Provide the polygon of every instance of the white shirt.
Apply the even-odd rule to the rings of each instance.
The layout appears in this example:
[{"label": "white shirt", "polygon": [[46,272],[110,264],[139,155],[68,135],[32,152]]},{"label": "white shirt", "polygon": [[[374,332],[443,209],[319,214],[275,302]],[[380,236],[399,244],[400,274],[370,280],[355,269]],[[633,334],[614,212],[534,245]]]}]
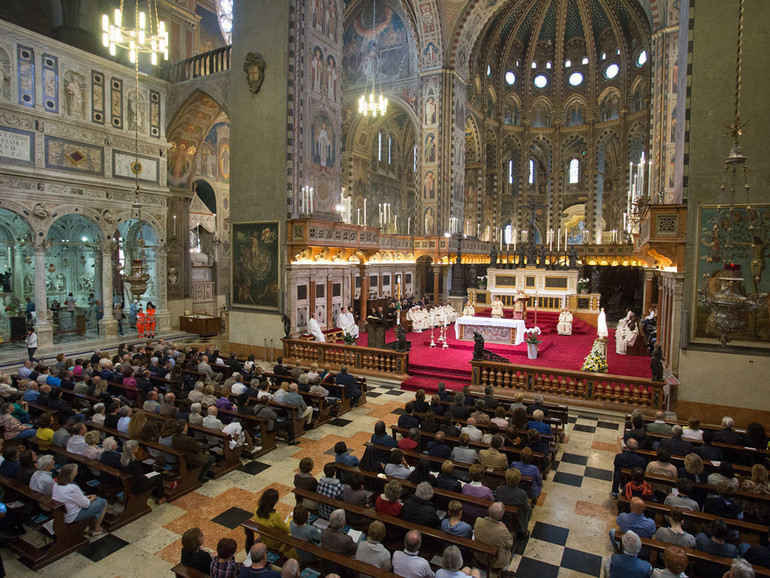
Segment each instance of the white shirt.
[{"label": "white shirt", "polygon": [[463,433],[467,434],[472,441],[481,441],[483,434],[481,430],[474,426],[466,426],[461,429],[461,434]]},{"label": "white shirt", "polygon": [[86,444],[84,436],[80,435],[72,435],[67,442],[66,448],[69,452],[82,455],[83,451],[87,444]]},{"label": "white shirt", "polygon": [[33,472],[29,485],[30,489],[46,495],[50,497],[52,493],[55,483],[52,477],[53,472],[49,471],[42,470]]},{"label": "white shirt", "polygon": [[72,483],[63,486],[58,484],[54,484],[52,494],[53,499],[64,504],[66,508],[66,512],[64,518],[64,522],[68,524],[72,523],[81,509],[89,507],[91,502],[77,485]]},{"label": "white shirt", "polygon": [[207,428],[216,430],[221,431],[223,430],[224,426],[223,422],[213,415],[206,415],[202,421],[202,426]]},{"label": "white shirt", "polygon": [[118,419],[117,430],[123,433],[127,433],[130,420],[130,417],[122,417]]},{"label": "white shirt", "polygon": [[38,339],[37,334],[34,332],[27,336],[25,340],[28,348],[32,349],[33,348],[37,348],[38,346]]},{"label": "white shirt", "polygon": [[240,383],[236,382],[236,383],[232,385],[231,390],[232,394],[237,395],[241,395],[245,392],[246,388],[246,386],[242,383]]},{"label": "white shirt", "polygon": [[431,569],[429,562],[417,553],[402,551],[395,551],[392,560],[392,572],[404,578],[434,578],[435,574]]}]

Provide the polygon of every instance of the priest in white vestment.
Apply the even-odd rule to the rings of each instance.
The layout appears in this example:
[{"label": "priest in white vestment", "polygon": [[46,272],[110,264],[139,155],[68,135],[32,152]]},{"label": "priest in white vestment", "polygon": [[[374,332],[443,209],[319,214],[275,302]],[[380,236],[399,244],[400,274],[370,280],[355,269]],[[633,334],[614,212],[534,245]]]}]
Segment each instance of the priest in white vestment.
[{"label": "priest in white vestment", "polygon": [[359,329],[355,322],[353,314],[347,308],[343,306],[337,318],[337,327],[343,330],[346,334],[350,334],[354,338],[359,338]]},{"label": "priest in white vestment", "polygon": [[469,301],[471,300],[467,301],[463,310],[463,316],[475,316],[475,308],[471,301]]},{"label": "priest in white vestment", "polygon": [[565,307],[561,312],[559,316],[557,327],[557,333],[560,335],[572,335],[573,315],[568,307]]},{"label": "priest in white vestment", "polygon": [[635,314],[630,310],[626,317],[620,320],[617,326],[615,335],[616,341],[616,353],[622,355],[626,355],[629,347],[633,347],[639,335],[638,328],[636,322]]},{"label": "priest in white vestment", "polygon": [[608,328],[606,320],[606,314],[604,308],[601,308],[598,318],[597,333],[599,338],[607,338],[609,334],[608,332]]},{"label": "priest in white vestment", "polygon": [[325,342],[325,336],[322,331],[318,322],[314,317],[310,317],[308,324],[308,332],[313,335],[316,341],[321,342]]},{"label": "priest in white vestment", "polygon": [[496,318],[503,318],[504,316],[503,303],[500,297],[496,297],[492,304],[492,308],[491,317]]}]

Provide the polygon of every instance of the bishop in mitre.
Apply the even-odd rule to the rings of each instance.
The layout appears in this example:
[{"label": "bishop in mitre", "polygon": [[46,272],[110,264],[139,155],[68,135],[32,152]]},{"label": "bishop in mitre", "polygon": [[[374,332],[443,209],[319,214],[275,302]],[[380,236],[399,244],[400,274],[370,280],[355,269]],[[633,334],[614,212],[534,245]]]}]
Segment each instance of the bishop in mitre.
[{"label": "bishop in mitre", "polygon": [[557,333],[560,335],[572,335],[573,315],[568,307],[565,307],[561,312],[559,316],[557,327]]},{"label": "bishop in mitre", "polygon": [[464,309],[463,310],[463,316],[475,316],[475,308],[471,301],[469,300],[468,300],[465,305]]},{"label": "bishop in mitre", "polygon": [[493,300],[492,307],[491,317],[496,318],[503,318],[504,314],[503,303],[500,297],[497,297]]}]

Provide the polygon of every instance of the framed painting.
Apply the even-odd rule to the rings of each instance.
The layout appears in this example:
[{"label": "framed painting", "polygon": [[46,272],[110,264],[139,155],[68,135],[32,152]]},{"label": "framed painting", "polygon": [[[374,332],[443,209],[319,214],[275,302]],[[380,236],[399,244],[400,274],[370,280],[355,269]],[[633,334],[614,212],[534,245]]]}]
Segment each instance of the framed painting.
[{"label": "framed painting", "polygon": [[[753,302],[756,297],[770,292],[770,271],[766,266],[767,250],[770,243],[770,203],[752,203],[750,211],[745,207],[736,207],[731,210],[726,206],[699,205],[696,246],[696,290],[693,295],[691,327],[691,342],[712,344],[718,336],[715,326],[712,308],[706,304],[706,299],[718,299],[726,283],[724,277],[739,280],[730,282],[730,291],[737,291]],[[770,348],[770,319],[768,303],[758,299],[756,307],[747,308],[742,312],[739,330],[729,335],[727,346]]]},{"label": "framed painting", "polygon": [[232,306],[276,310],[279,306],[280,238],[279,222],[253,222],[251,223],[236,223],[232,225],[232,248],[233,264],[231,271],[233,294]]}]

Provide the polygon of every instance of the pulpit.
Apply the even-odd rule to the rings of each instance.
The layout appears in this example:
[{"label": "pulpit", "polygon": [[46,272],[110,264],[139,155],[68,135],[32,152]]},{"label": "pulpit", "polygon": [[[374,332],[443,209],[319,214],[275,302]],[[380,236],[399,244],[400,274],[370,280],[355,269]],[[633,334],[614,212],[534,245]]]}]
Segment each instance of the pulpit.
[{"label": "pulpit", "polygon": [[384,348],[386,340],[387,320],[382,320],[376,317],[367,317],[366,331],[368,335],[368,341],[367,343],[368,347],[379,348]]}]

